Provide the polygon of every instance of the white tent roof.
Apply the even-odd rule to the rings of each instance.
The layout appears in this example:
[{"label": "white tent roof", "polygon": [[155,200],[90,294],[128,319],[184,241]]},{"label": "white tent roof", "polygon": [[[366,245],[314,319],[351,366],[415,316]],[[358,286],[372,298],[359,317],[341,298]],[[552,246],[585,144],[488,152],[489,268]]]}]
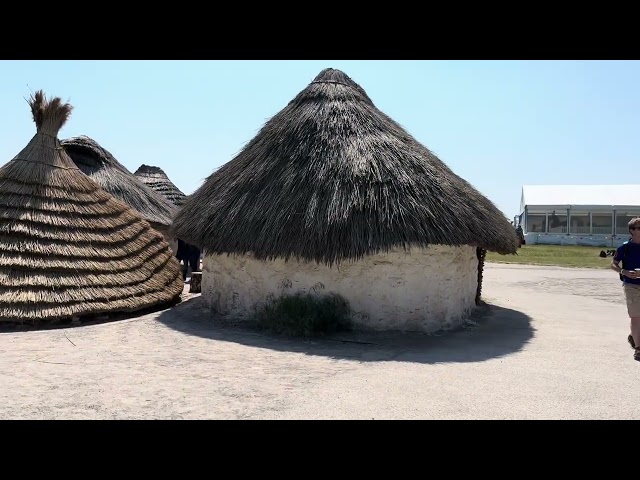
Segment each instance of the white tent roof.
[{"label": "white tent roof", "polygon": [[624,185],[526,185],[522,186],[521,212],[527,206],[537,205],[596,206],[640,206],[640,184],[626,184]]}]

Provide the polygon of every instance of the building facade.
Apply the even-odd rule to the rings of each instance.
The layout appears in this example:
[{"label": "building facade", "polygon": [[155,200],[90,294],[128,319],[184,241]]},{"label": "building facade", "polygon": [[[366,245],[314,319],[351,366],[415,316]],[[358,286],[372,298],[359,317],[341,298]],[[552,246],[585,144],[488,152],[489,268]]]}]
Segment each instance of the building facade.
[{"label": "building facade", "polygon": [[515,224],[522,226],[525,238],[528,243],[606,246],[616,247],[629,238],[627,224],[632,218],[640,216],[640,185],[524,185],[522,189],[520,212],[515,218]]}]

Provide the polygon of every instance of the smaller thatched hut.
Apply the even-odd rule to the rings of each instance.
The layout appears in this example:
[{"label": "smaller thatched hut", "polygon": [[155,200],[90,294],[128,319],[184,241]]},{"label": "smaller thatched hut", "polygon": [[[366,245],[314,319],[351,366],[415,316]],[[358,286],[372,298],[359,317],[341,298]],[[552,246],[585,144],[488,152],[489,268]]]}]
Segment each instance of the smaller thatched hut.
[{"label": "smaller thatched hut", "polygon": [[174,220],[173,229],[181,239],[203,246],[205,257],[202,290],[204,301],[219,314],[241,318],[249,316],[272,296],[313,291],[321,284],[322,292],[339,294],[347,300],[354,311],[354,322],[368,328],[431,331],[456,327],[461,324],[480,300],[485,250],[511,255],[516,252],[517,239],[514,230],[495,205],[373,104],[366,91],[340,70],[326,69],[263,126],[253,139],[188,198]]},{"label": "smaller thatched hut", "polygon": [[137,212],[105,191],[75,165],[60,144],[57,134],[70,115],[72,107],[58,98],[48,101],[40,90],[29,100],[37,131],[26,147],[0,169],[0,321],[33,322],[43,320],[67,320],[74,317],[137,311],[179,301],[183,288],[179,265],[159,232],[155,231]]},{"label": "smaller thatched hut", "polygon": [[[166,174],[160,167],[142,164],[134,174],[144,183],[156,192],[161,195],[179,209],[183,204],[187,196],[170,180]],[[201,254],[199,246],[183,243],[177,238],[177,251],[175,251],[178,259],[183,262],[183,277],[186,279],[189,268],[193,271],[200,271],[200,262]]]},{"label": "smaller thatched hut", "polygon": [[134,173],[140,180],[156,192],[173,204],[178,207],[182,206],[186,196],[168,177],[164,171],[159,167],[142,164]]},{"label": "smaller thatched hut", "polygon": [[83,135],[62,140],[61,145],[77,166],[110,194],[124,202],[138,212],[156,230],[163,234],[164,238],[170,245],[174,254],[178,246],[168,230],[177,211],[175,206],[141,181],[123,165],[108,151],[91,138]]}]

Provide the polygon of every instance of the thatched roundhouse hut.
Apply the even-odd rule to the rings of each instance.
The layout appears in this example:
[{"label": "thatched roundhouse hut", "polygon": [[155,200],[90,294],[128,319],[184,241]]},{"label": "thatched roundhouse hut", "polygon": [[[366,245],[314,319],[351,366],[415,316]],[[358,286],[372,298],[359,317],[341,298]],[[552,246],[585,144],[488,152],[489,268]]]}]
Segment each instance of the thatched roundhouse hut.
[{"label": "thatched roundhouse hut", "polygon": [[57,135],[73,109],[58,98],[48,101],[39,90],[29,101],[37,131],[26,147],[0,169],[0,321],[34,322],[40,320],[60,320],[106,313],[131,312],[179,301],[183,288],[179,265],[169,250],[160,233],[156,231],[132,209],[103,190],[77,167],[61,146]]},{"label": "thatched roundhouse hut", "polygon": [[456,174],[387,115],[377,109],[365,91],[342,71],[325,69],[282,110],[270,119],[240,153],[214,173],[184,204],[172,227],[181,238],[202,245],[205,252],[202,290],[204,299],[217,313],[242,318],[261,306],[268,296],[311,290],[321,284],[322,291],[340,294],[350,302],[356,324],[375,329],[431,331],[459,326],[476,304],[481,285],[481,271],[486,249],[508,255],[516,252],[517,238],[505,216],[484,196]]},{"label": "thatched roundhouse hut", "polygon": [[61,144],[73,161],[83,172],[94,180],[100,187],[138,212],[156,230],[162,234],[175,253],[177,245],[170,233],[170,226],[177,210],[174,205],[143,183],[111,154],[94,140],[89,137],[83,135],[62,140]]},{"label": "thatched roundhouse hut", "polygon": [[174,205],[178,207],[181,207],[186,197],[186,195],[171,181],[163,170],[160,167],[143,164],[133,173],[137,178]]}]

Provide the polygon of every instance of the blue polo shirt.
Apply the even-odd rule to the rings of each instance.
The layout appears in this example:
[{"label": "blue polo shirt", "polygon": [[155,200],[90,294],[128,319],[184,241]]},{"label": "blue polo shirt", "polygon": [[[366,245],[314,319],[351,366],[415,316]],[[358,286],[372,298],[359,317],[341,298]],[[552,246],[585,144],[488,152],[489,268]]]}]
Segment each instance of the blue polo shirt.
[{"label": "blue polo shirt", "polygon": [[[620,264],[625,270],[633,270],[640,267],[640,244],[627,241],[617,249],[614,260],[618,261],[623,260]],[[631,279],[625,276],[624,275],[623,280],[626,284],[627,283],[640,285],[640,279]],[[626,246],[626,252],[624,251]]]}]

